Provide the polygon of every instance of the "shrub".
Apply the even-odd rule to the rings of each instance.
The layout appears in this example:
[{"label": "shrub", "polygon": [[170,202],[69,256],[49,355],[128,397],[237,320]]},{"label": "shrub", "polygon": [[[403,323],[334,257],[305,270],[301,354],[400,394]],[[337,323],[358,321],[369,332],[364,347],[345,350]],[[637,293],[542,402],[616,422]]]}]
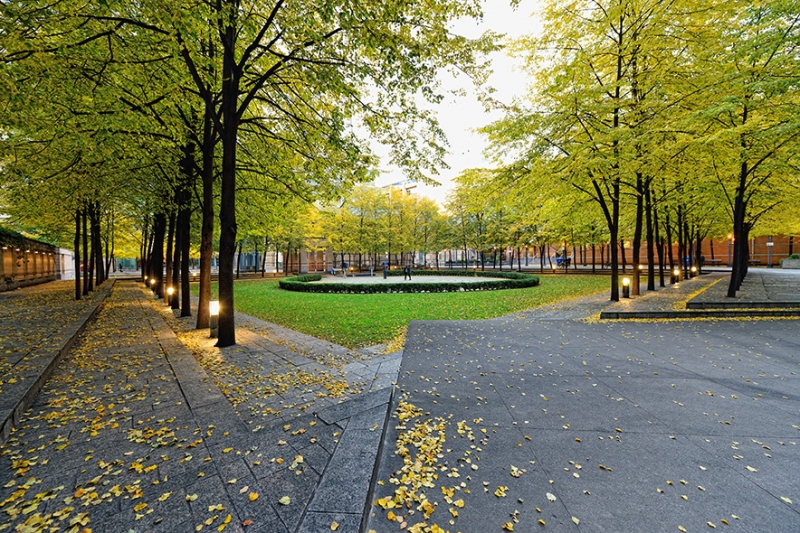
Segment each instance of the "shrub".
[{"label": "shrub", "polygon": [[800,259],[800,254],[794,253],[788,257],[788,259],[795,260]]},{"label": "shrub", "polygon": [[[503,278],[477,282],[449,283],[437,283],[433,281],[420,282],[408,281],[401,283],[387,283],[355,285],[336,283],[321,283],[309,284],[308,282],[321,280],[320,274],[298,276],[284,279],[279,281],[279,285],[282,289],[300,292],[334,293],[343,294],[409,293],[479,291],[523,288],[537,286],[540,278],[527,274],[512,272],[487,272],[459,270],[437,271],[412,271],[414,276],[434,277],[439,276],[451,276]],[[393,277],[401,275],[403,271],[389,271],[388,275]]]}]

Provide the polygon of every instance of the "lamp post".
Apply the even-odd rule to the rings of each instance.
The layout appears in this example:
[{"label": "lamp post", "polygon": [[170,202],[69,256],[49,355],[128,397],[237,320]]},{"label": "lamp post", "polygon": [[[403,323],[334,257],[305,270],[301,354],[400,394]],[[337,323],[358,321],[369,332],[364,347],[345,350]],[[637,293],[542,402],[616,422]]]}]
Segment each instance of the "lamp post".
[{"label": "lamp post", "polygon": [[681,273],[681,269],[680,268],[676,268],[672,271],[671,282],[671,283],[675,284],[680,282]]},{"label": "lamp post", "polygon": [[174,298],[175,291],[174,287],[170,286],[167,289],[168,300],[167,301],[171,308],[176,308],[178,307],[174,305],[176,302]]},{"label": "lamp post", "polygon": [[625,298],[630,298],[630,286],[631,280],[627,276],[622,278],[622,297]]},{"label": "lamp post", "polygon": [[772,235],[768,236],[768,241],[766,244],[768,253],[767,268],[771,268],[773,267],[772,260],[772,254],[774,243],[772,240]]},{"label": "lamp post", "polygon": [[155,293],[155,285],[156,281],[155,278],[150,278],[149,281],[150,286],[151,290]]},{"label": "lamp post", "polygon": [[210,301],[209,306],[209,315],[210,337],[213,338],[218,338],[219,317],[219,313],[220,307],[219,301]]},{"label": "lamp post", "polygon": [[696,266],[692,266],[690,270],[691,274],[690,275],[691,278],[693,278],[697,276],[697,268]]},{"label": "lamp post", "polygon": [[727,266],[730,267],[732,266],[732,247],[734,239],[732,234],[728,234],[728,255]]}]

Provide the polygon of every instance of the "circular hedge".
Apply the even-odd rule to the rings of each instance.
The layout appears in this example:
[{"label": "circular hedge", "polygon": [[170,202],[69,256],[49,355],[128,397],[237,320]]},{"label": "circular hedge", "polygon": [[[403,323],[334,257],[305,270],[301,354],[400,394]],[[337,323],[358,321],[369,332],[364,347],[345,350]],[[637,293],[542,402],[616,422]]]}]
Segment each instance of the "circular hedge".
[{"label": "circular hedge", "polygon": [[[514,289],[533,287],[539,285],[539,278],[533,275],[515,272],[487,272],[464,270],[450,270],[444,271],[418,270],[413,272],[414,277],[460,276],[475,278],[502,278],[483,281],[437,283],[435,280],[423,282],[405,281],[398,283],[392,282],[369,284],[323,283],[309,283],[320,281],[323,277],[319,274],[309,274],[292,277],[279,280],[279,285],[282,289],[299,292],[305,292],[351,294],[400,293],[449,292],[476,291]],[[402,275],[402,270],[393,270],[386,273],[393,278]]]}]

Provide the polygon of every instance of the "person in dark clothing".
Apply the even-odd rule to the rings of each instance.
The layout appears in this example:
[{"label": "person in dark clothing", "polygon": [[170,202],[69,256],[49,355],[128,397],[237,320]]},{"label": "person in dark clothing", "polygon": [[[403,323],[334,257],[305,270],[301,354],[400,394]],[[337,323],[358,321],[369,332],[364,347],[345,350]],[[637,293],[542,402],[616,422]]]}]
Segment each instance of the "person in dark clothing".
[{"label": "person in dark clothing", "polygon": [[408,264],[404,268],[404,280],[411,280],[411,274],[412,276],[411,268]]}]

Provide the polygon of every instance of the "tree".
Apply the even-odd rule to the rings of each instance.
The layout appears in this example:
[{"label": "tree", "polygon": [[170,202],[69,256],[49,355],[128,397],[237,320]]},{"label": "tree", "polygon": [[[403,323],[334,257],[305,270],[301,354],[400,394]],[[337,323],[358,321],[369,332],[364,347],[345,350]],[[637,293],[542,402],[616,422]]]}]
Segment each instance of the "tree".
[{"label": "tree", "polygon": [[[101,54],[107,58],[113,48],[134,46],[144,53],[138,64],[145,70],[172,67],[176,57],[182,62],[182,75],[172,79],[179,84],[188,76],[207,118],[218,136],[222,152],[220,170],[220,298],[219,347],[235,344],[233,305],[233,258],[237,240],[236,197],[240,133],[257,137],[268,153],[302,163],[293,167],[308,171],[300,174],[278,172],[266,165],[251,170],[267,179],[283,179],[287,189],[315,191],[347,186],[365,177],[371,160],[349,126],[352,119],[360,116],[369,132],[392,146],[393,161],[405,169],[411,177],[421,179],[441,160],[443,136],[431,114],[418,109],[415,94],[436,102],[436,72],[449,64],[477,77],[475,52],[494,49],[492,36],[473,41],[449,33],[447,25],[452,18],[480,16],[476,0],[436,0],[432,2],[326,2],[291,4],[283,0],[242,2],[237,0],[188,4],[176,1],[131,3],[113,0],[96,5],[67,1],[44,7],[43,2],[3,5],[7,21],[35,21],[36,31],[26,24],[21,33],[35,34],[35,46],[13,49],[6,59],[22,60],[41,53],[108,46]],[[324,159],[342,153],[349,166],[346,172],[335,172]]]}]

